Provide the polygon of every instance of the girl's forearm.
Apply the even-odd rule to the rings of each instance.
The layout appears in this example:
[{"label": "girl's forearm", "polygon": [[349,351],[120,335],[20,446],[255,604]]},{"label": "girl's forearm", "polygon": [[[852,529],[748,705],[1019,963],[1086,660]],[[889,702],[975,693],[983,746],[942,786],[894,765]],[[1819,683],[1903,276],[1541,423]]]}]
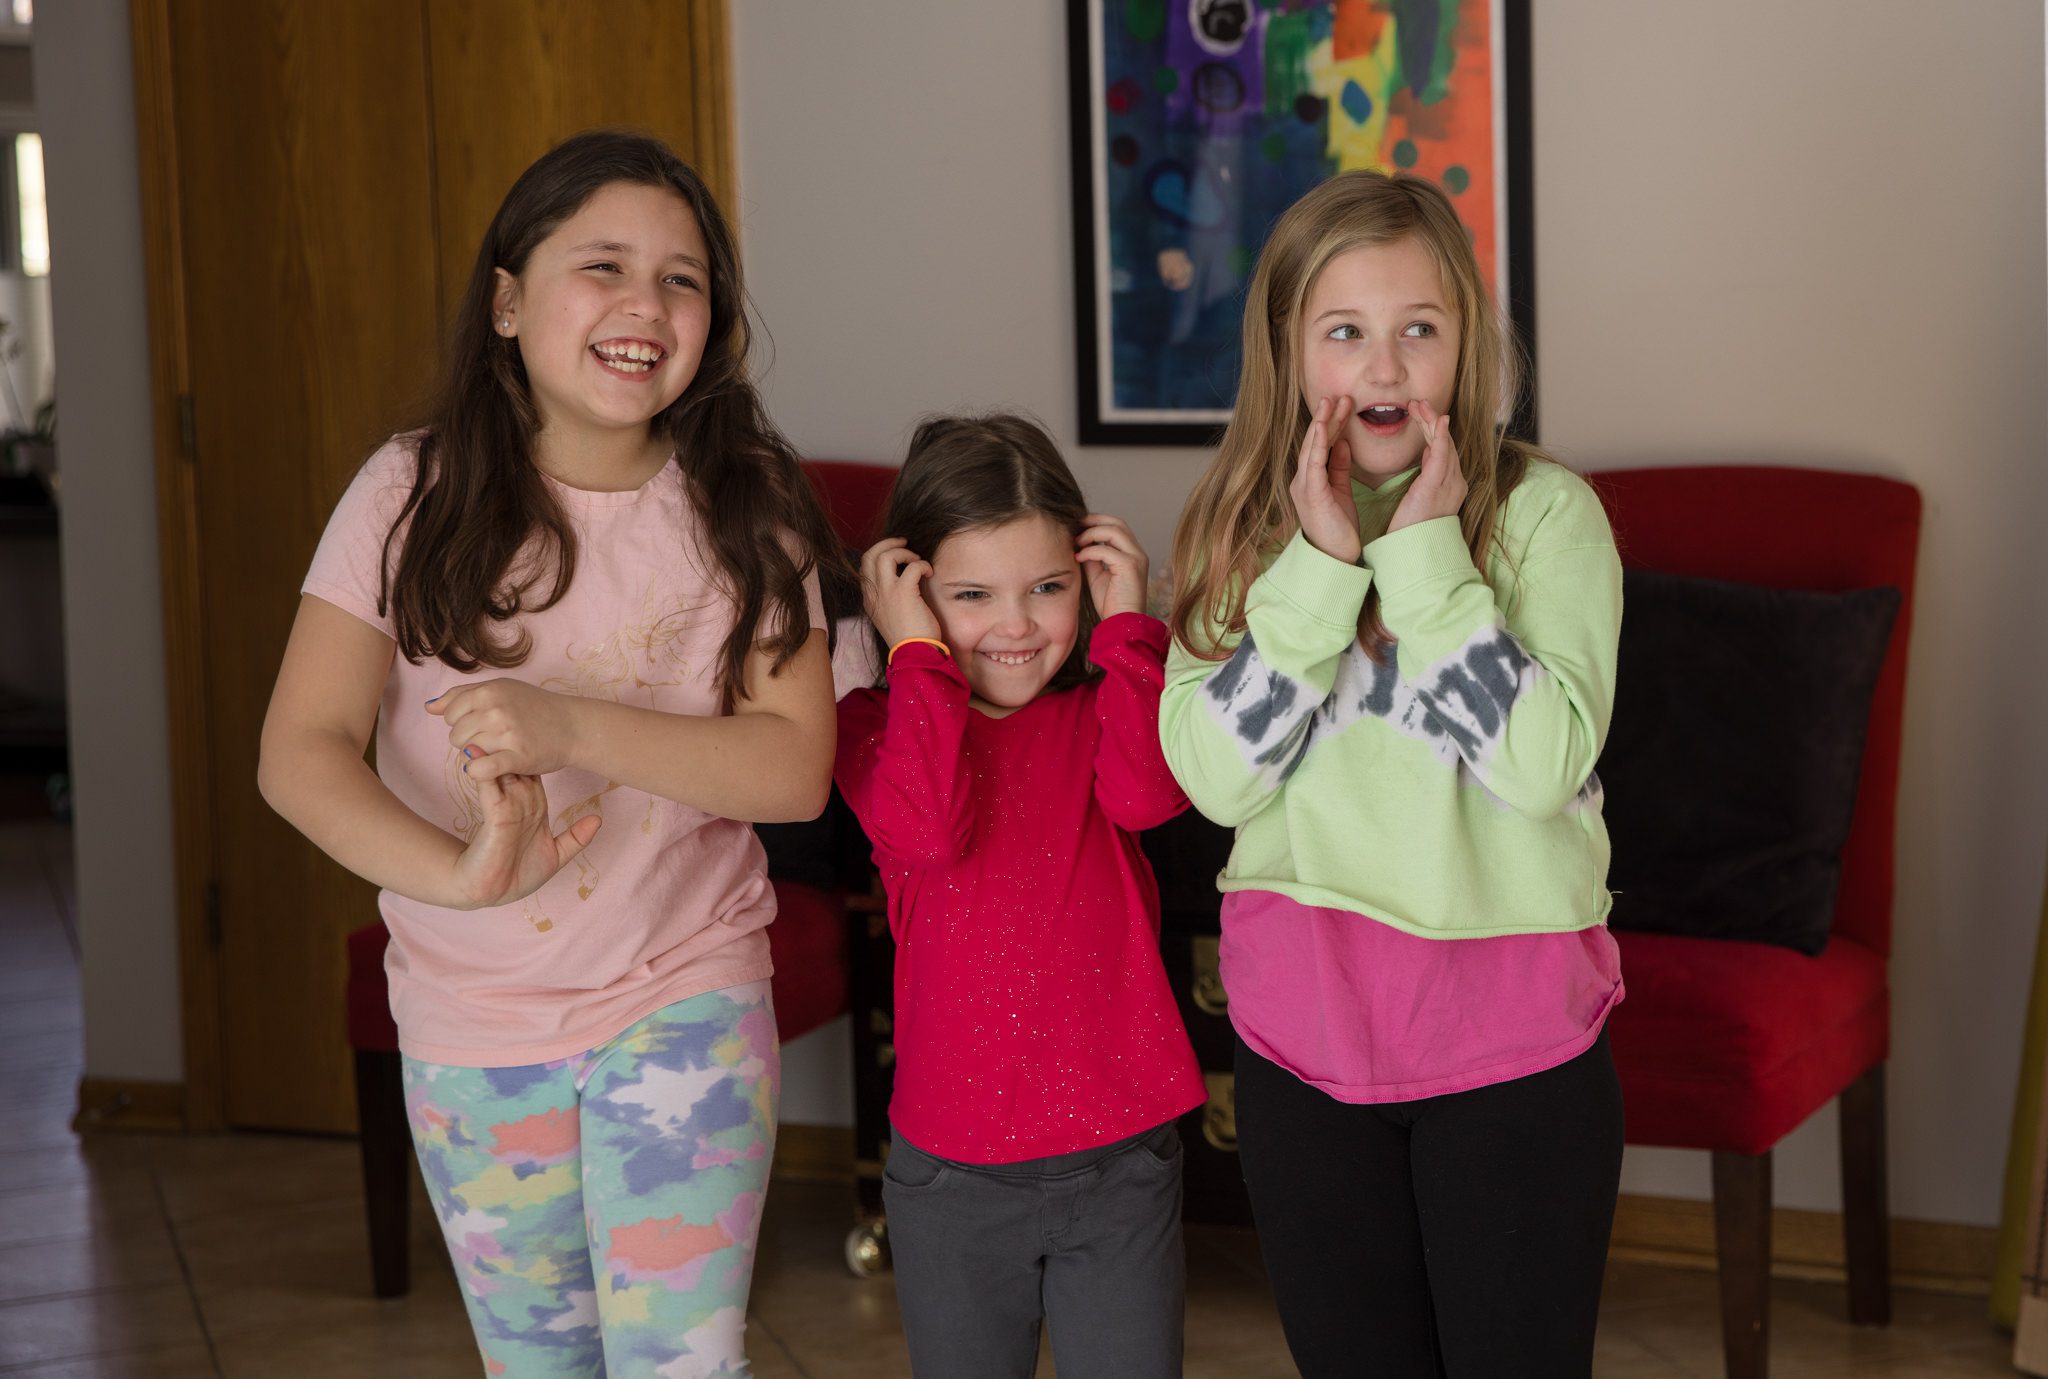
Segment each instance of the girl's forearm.
[{"label": "girl's forearm", "polygon": [[614,782],[726,818],[759,823],[807,820],[822,813],[830,791],[833,743],[829,731],[822,735],[774,712],[713,717],[648,710],[597,700],[575,700],[578,723],[576,764]]},{"label": "girl's forearm", "polygon": [[320,849],[351,872],[381,887],[429,905],[471,909],[477,902],[458,888],[456,862],[465,846],[460,839],[426,821],[398,799],[350,744],[338,737],[309,732],[298,738],[264,744],[258,775],[259,788],[267,802]]}]

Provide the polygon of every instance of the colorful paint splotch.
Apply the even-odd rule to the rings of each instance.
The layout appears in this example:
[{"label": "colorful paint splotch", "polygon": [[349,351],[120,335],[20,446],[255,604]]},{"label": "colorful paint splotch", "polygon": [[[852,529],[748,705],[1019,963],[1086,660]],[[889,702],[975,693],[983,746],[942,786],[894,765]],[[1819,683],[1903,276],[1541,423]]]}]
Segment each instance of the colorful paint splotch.
[{"label": "colorful paint splotch", "polygon": [[1338,172],[1364,167],[1426,176],[1450,192],[1497,298],[1505,298],[1506,273],[1500,115],[1503,109],[1500,0],[1088,0],[1092,118],[1094,317],[1097,409],[1102,423],[1224,423],[1235,396],[1243,292],[1268,228],[1310,186]]}]

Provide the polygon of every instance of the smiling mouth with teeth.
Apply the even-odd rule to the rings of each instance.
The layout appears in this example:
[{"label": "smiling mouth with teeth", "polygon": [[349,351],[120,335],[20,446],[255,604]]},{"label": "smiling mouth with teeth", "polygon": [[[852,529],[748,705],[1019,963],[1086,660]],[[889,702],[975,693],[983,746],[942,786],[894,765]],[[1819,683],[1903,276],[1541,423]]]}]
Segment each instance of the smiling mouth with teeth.
[{"label": "smiling mouth with teeth", "polygon": [[1003,666],[1021,666],[1035,659],[1038,652],[1035,650],[1026,652],[1009,652],[981,651],[979,654]]},{"label": "smiling mouth with teeth", "polygon": [[646,374],[666,357],[665,352],[657,346],[639,343],[608,343],[591,347],[592,351],[601,362],[619,372],[629,374]]},{"label": "smiling mouth with teeth", "polygon": [[1363,409],[1358,415],[1369,426],[1385,428],[1401,425],[1408,419],[1408,410],[1404,407],[1394,405],[1382,404]]}]

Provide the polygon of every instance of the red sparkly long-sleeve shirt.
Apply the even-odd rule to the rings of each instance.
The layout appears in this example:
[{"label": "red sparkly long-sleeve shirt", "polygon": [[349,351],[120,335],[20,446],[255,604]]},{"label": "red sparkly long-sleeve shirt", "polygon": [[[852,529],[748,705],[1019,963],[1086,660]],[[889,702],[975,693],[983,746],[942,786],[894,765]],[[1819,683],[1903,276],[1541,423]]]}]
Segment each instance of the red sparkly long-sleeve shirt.
[{"label": "red sparkly long-sleeve shirt", "polygon": [[943,652],[914,642],[898,650],[886,690],[856,690],[840,702],[836,780],[872,841],[896,938],[893,1125],[919,1149],[964,1162],[1007,1163],[1089,1149],[1149,1129],[1203,1102],[1204,1083],[1160,960],[1157,886],[1133,833],[1171,819],[1188,805],[1162,754],[1157,722],[1168,631],[1158,620],[1130,612],[1105,619],[1093,633],[1089,658],[1106,672],[1097,682],[1041,696],[1000,719],[974,711],[965,676]]}]

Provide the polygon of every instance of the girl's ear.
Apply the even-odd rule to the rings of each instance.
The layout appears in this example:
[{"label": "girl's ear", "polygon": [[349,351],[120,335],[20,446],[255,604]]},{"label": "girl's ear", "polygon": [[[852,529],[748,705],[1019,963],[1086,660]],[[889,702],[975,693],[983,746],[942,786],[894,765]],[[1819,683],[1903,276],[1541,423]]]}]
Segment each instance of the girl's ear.
[{"label": "girl's ear", "polygon": [[512,315],[518,296],[518,283],[516,278],[504,269],[498,268],[494,270],[495,284],[493,295],[493,322],[502,322]]}]

